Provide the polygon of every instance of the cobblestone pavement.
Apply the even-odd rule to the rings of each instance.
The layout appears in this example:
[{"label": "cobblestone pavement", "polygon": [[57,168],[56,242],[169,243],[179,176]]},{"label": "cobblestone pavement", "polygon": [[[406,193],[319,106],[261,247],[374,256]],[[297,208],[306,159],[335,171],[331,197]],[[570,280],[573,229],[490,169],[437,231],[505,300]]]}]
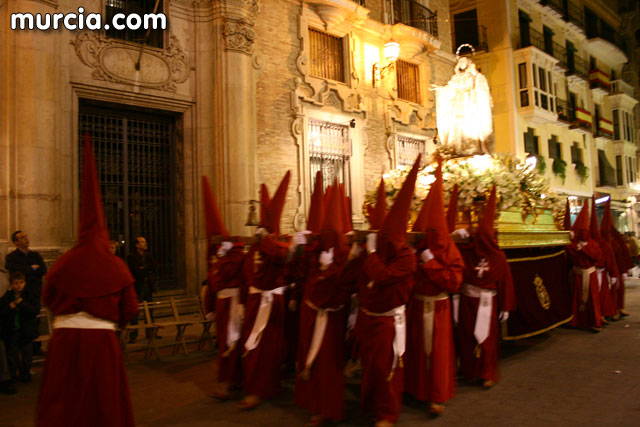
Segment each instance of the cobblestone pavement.
[{"label": "cobblestone pavement", "polygon": [[[398,425],[407,426],[427,424],[435,426],[501,425],[510,426],[573,425],[588,426],[595,425],[640,426],[640,282],[627,290],[627,308],[631,316],[608,326],[599,335],[563,327],[527,340],[502,344],[501,380],[493,389],[486,391],[475,385],[459,383],[456,398],[449,403],[445,414],[435,420],[428,416],[424,405],[407,399]],[[206,395],[213,390],[215,363],[212,353],[194,353],[189,355],[166,356],[161,362],[139,361],[134,353],[128,366],[129,380],[137,423],[142,426],[303,426],[309,414],[293,405],[293,379],[286,379],[282,396],[250,412],[237,412],[235,399],[221,404]],[[0,426],[32,426],[41,368],[36,365],[33,384],[19,385],[19,394],[12,396],[0,396]],[[371,420],[360,414],[358,403],[358,383],[349,383],[346,392],[346,419],[341,425],[362,426],[371,424]]]}]

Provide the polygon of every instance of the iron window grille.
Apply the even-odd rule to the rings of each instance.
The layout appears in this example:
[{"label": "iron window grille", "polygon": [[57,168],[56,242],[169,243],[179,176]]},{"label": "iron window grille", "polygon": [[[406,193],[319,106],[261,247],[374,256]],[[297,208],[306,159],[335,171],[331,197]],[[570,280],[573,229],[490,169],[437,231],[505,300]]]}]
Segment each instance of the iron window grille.
[{"label": "iron window grille", "polygon": [[344,68],[344,39],[313,29],[309,28],[310,66],[310,74],[313,76],[336,81],[346,83]]},{"label": "iron window grille", "polygon": [[421,100],[420,93],[419,69],[418,65],[412,64],[398,59],[396,63],[397,76],[398,98],[415,103],[420,103]]},{"label": "iron window grille", "polygon": [[421,166],[426,164],[426,141],[421,139],[411,137],[403,135],[398,135],[396,138],[396,162],[398,167],[401,166],[411,167],[420,153],[423,155],[421,162]]},{"label": "iron window grille", "polygon": [[351,142],[348,126],[314,119],[310,119],[308,123],[308,130],[309,134],[308,141],[311,178],[310,182],[313,182],[317,171],[322,171],[323,175],[323,187],[325,188],[333,183],[334,179],[345,185],[345,192],[348,197],[351,193],[351,180],[350,161],[352,153]]}]

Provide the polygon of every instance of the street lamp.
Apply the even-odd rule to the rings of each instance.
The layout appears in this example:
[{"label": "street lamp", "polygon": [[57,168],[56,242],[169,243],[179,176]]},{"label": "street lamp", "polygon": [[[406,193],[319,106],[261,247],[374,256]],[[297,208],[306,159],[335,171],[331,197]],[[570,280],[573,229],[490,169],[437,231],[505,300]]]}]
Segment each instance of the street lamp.
[{"label": "street lamp", "polygon": [[394,41],[390,41],[384,45],[384,53],[385,59],[389,62],[385,67],[380,67],[379,63],[374,63],[372,71],[373,75],[372,81],[373,83],[373,87],[376,87],[376,82],[382,79],[384,75],[388,73],[395,68],[395,63],[399,57],[400,49],[400,44]]}]

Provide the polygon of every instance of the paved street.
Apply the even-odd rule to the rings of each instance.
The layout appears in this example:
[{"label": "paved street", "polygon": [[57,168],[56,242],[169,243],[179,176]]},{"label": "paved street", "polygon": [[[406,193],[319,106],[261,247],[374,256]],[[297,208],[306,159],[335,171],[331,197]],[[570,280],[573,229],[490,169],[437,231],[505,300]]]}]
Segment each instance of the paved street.
[{"label": "paved street", "polygon": [[[560,328],[538,337],[503,345],[503,358],[501,364],[502,381],[489,392],[465,383],[459,384],[457,397],[448,404],[446,413],[438,419],[427,417],[424,405],[407,400],[399,425],[409,426],[427,423],[431,425],[511,425],[515,426],[566,425],[597,425],[640,426],[640,285],[635,285],[628,290],[627,307],[632,316],[606,327],[602,333],[596,334],[564,328]],[[236,401],[221,403],[208,398],[215,376],[215,364],[211,353],[169,356],[161,362],[141,362],[134,352],[127,367],[137,423],[142,426],[266,426],[303,425],[309,414],[293,405],[293,380],[286,380],[284,393],[279,399],[266,403],[254,411],[243,413],[236,411]],[[33,384],[20,385],[17,396],[0,396],[0,426],[32,426],[41,366],[37,365]],[[358,405],[358,384],[350,383],[346,392],[347,418],[342,425],[370,425],[370,420],[360,415]]]}]

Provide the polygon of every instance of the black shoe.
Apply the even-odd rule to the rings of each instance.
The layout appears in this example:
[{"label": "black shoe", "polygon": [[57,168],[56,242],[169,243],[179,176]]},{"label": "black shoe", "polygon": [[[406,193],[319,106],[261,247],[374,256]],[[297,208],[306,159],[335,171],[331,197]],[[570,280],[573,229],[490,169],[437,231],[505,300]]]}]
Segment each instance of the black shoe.
[{"label": "black shoe", "polygon": [[9,380],[7,381],[0,382],[0,393],[10,395],[16,394],[17,393],[17,389],[15,385],[12,381]]}]

